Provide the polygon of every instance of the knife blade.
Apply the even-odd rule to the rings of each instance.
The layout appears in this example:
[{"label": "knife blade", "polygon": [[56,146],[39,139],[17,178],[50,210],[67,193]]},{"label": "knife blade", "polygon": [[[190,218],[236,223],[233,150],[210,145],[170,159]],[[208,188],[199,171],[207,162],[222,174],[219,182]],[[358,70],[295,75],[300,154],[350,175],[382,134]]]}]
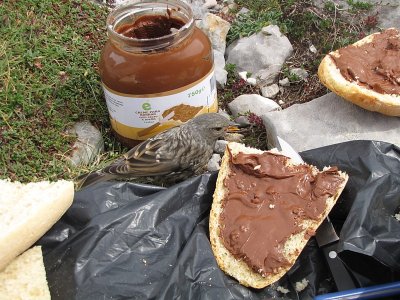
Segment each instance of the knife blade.
[{"label": "knife blade", "polygon": [[354,282],[350,274],[345,265],[338,255],[337,250],[337,246],[339,239],[333,226],[328,216],[322,223],[317,230],[315,235],[318,245],[322,251],[324,255],[326,261],[331,272],[336,286],[339,292],[340,291],[353,289],[357,287]]},{"label": "knife blade", "polygon": [[[354,282],[349,272],[343,262],[338,255],[337,250],[337,246],[339,238],[328,216],[319,227],[316,232],[316,237],[318,245],[322,251],[329,267],[336,286],[339,291],[354,289],[357,287]],[[267,138],[270,140],[268,145],[278,149],[285,155],[291,158],[296,163],[304,163],[304,162],[300,155],[291,146],[291,145],[279,137],[273,123],[268,119],[264,118],[263,120],[266,126],[267,134]]]}]

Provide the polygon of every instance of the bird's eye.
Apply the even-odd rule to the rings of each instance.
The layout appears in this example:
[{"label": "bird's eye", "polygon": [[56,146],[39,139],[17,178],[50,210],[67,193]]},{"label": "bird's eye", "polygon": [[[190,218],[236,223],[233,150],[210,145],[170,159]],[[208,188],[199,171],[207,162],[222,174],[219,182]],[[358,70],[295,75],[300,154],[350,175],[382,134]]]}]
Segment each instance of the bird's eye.
[{"label": "bird's eye", "polygon": [[221,127],[215,127],[214,130],[216,131],[220,131],[224,129]]}]

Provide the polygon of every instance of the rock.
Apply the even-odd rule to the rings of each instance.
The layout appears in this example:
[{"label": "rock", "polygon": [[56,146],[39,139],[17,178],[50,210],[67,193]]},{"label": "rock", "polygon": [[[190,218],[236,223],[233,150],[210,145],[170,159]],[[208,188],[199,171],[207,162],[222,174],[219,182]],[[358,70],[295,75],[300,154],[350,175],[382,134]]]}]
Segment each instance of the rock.
[{"label": "rock", "polygon": [[[400,28],[400,4],[398,0],[364,0],[360,1],[353,1],[356,2],[370,3],[374,6],[368,12],[367,10],[367,14],[371,16],[377,16],[377,28],[387,29],[391,27]],[[350,20],[355,17],[347,12],[351,7],[348,0],[334,0],[336,7],[340,8],[342,16]],[[325,0],[313,0],[315,6],[319,8],[324,8],[327,1]]]},{"label": "rock", "polygon": [[295,75],[296,76],[301,80],[305,80],[308,76],[309,75],[307,71],[305,69],[301,68],[292,68],[294,69],[290,69],[289,72],[291,75]]},{"label": "rock", "polygon": [[205,0],[207,1],[203,4],[203,8],[204,7],[208,9],[215,7],[218,4],[216,0]]},{"label": "rock", "polygon": [[235,123],[239,124],[241,126],[246,126],[250,125],[250,122],[246,116],[237,116],[239,117],[235,118]]},{"label": "rock", "polygon": [[219,114],[225,117],[230,120],[231,118],[231,117],[225,110],[221,109],[220,109],[218,110],[218,114]]},{"label": "rock", "polygon": [[104,144],[102,136],[99,130],[87,121],[75,123],[73,126],[68,132],[69,134],[73,134],[77,136],[77,139],[75,143],[72,147],[73,149],[68,159],[73,166],[83,165],[87,165],[91,163],[98,154],[104,151]]},{"label": "rock", "polygon": [[204,16],[207,12],[208,11],[206,7],[205,6],[205,0],[181,0],[184,2],[190,5],[192,9],[194,17],[194,18],[198,20],[203,19]]},{"label": "rock", "polygon": [[214,152],[221,154],[224,154],[226,147],[228,143],[228,141],[224,140],[217,140],[217,141],[214,147]]},{"label": "rock", "polygon": [[258,84],[262,86],[267,85],[272,83],[278,75],[286,59],[292,54],[293,48],[289,40],[280,31],[278,26],[274,25],[269,25],[271,26],[264,27],[261,32],[254,34],[249,37],[244,37],[232,43],[227,49],[227,62],[236,65],[238,72],[246,71],[251,73],[254,78],[257,78]]},{"label": "rock", "polygon": [[233,12],[234,12],[238,9],[238,5],[237,4],[233,2],[234,3],[230,3],[223,7],[221,11],[224,14],[229,15]]},{"label": "rock", "polygon": [[268,112],[275,110],[280,110],[281,108],[277,103],[270,99],[261,96],[257,94],[245,94],[240,96],[239,96],[229,103],[228,106],[232,114],[236,117],[240,115],[243,115],[249,112],[253,113],[260,116]]},{"label": "rock", "polygon": [[285,87],[290,86],[290,82],[288,78],[284,78],[281,80],[279,80],[279,85]]},{"label": "rock", "polygon": [[315,55],[317,52],[317,50],[315,46],[313,45],[312,44],[309,48],[310,52],[314,53]]},{"label": "rock", "polygon": [[242,7],[236,15],[237,16],[242,14],[243,15],[247,14],[251,11],[245,7]]},{"label": "rock", "polygon": [[215,69],[215,74],[216,80],[219,85],[223,86],[226,84],[228,72],[225,69],[225,60],[224,55],[220,52],[216,50],[213,50],[214,59]]},{"label": "rock", "polygon": [[244,72],[239,72],[238,74],[240,78],[246,81],[247,80],[247,76],[248,72],[246,71],[242,71]]},{"label": "rock", "polygon": [[380,28],[384,29],[393,27],[398,28],[400,28],[400,6],[398,1],[395,5],[389,5],[382,7],[377,11],[379,11],[378,18],[378,22],[377,26]]},{"label": "rock", "polygon": [[211,172],[218,171],[220,169],[221,155],[219,154],[213,154],[207,165],[207,170]]},{"label": "rock", "polygon": [[277,84],[273,84],[271,85],[262,87],[261,89],[261,93],[264,97],[272,99],[274,99],[279,92],[280,92],[279,87]]},{"label": "rock", "polygon": [[249,78],[245,81],[248,83],[253,86],[254,86],[258,83],[257,82],[256,78]]},{"label": "rock", "polygon": [[302,151],[352,140],[374,140],[383,141],[400,146],[400,137],[399,133],[400,123],[400,118],[386,116],[375,112],[368,111],[353,104],[341,98],[334,93],[330,93],[307,103],[294,105],[282,111],[267,113],[265,116],[269,118],[276,128],[279,136],[286,141],[297,151]]},{"label": "rock", "polygon": [[234,142],[241,143],[243,141],[244,137],[244,135],[237,133],[227,133],[225,136],[225,140],[229,142]]},{"label": "rock", "polygon": [[212,44],[213,49],[217,50],[223,54],[225,53],[226,43],[226,37],[228,32],[230,28],[230,23],[226,21],[218,16],[210,13],[206,13],[204,17],[201,21],[197,23],[197,26],[205,32],[209,38]]}]

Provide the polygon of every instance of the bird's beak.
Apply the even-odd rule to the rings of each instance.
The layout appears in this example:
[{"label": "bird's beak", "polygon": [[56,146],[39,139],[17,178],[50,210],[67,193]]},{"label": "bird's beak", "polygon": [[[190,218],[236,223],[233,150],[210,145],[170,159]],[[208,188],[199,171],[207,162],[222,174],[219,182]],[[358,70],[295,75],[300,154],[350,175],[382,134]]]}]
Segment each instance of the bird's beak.
[{"label": "bird's beak", "polygon": [[239,124],[232,122],[231,123],[225,130],[226,133],[236,133],[240,131]]}]

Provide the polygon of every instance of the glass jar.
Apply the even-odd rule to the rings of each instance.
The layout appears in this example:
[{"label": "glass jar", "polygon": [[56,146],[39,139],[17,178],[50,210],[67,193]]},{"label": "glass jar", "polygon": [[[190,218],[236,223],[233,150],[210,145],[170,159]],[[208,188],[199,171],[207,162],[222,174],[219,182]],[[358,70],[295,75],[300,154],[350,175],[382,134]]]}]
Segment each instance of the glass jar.
[{"label": "glass jar", "polygon": [[211,112],[216,112],[218,108],[213,59],[211,44],[207,36],[195,26],[192,10],[186,3],[176,0],[168,0],[154,1],[132,1],[113,10],[108,17],[107,22],[108,40],[103,49],[99,64],[101,78],[111,122],[112,130],[123,144],[131,147],[152,136],[171,127],[179,125],[200,114]]}]

